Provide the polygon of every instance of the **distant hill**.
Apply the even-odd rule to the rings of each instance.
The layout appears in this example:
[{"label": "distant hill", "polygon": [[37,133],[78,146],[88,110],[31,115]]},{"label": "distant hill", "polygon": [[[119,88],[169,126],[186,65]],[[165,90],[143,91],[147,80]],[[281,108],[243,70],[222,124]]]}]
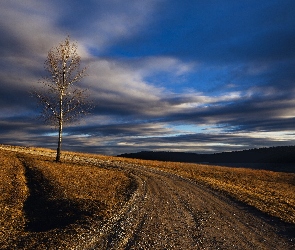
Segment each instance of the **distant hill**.
[{"label": "distant hill", "polygon": [[[241,162],[246,166],[254,166],[254,164],[262,163],[282,165],[280,164],[295,165],[295,146],[281,146],[279,147],[275,147],[252,149],[240,151],[224,152],[220,153],[208,154],[199,154],[195,153],[175,152],[153,151],[144,151],[136,153],[129,153],[118,155],[121,157],[142,159],[151,160],[181,162],[193,163],[220,164],[232,166],[230,165],[234,163],[238,166]],[[272,170],[268,166],[266,169]]]}]

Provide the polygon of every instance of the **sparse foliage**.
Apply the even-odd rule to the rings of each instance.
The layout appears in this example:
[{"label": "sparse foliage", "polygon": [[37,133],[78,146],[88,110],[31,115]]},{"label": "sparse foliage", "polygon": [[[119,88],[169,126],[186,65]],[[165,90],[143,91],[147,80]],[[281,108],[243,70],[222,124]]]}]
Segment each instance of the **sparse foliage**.
[{"label": "sparse foliage", "polygon": [[82,78],[86,76],[86,68],[81,68],[80,63],[81,59],[77,52],[77,43],[70,43],[69,37],[67,37],[64,42],[60,43],[57,47],[51,49],[48,53],[47,59],[44,64],[44,68],[49,75],[41,79],[40,82],[43,86],[42,89],[33,91],[33,96],[37,97],[42,106],[42,110],[41,115],[44,120],[52,125],[58,127],[59,134],[56,161],[59,162],[61,149],[63,126],[65,122],[70,122],[89,112],[90,107],[86,93],[87,89],[82,89],[76,86],[75,83],[79,82]]}]

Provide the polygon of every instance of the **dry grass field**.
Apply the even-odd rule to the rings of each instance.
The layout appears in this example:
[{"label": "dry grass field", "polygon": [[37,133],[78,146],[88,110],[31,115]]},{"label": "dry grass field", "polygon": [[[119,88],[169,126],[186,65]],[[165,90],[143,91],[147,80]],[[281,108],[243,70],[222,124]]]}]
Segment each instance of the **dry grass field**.
[{"label": "dry grass field", "polygon": [[[0,149],[0,235],[0,249],[9,249],[16,244],[15,247],[21,246],[20,239],[24,241],[32,240],[34,238],[46,237],[47,231],[65,227],[74,222],[88,218],[95,218],[99,220],[107,219],[111,215],[119,209],[123,202],[129,198],[129,192],[131,181],[124,173],[119,171],[78,164],[55,163],[52,157],[30,154],[23,152],[16,152]],[[25,245],[31,245],[27,241]]]},{"label": "dry grass field", "polygon": [[101,220],[108,218],[117,211],[130,196],[134,184],[127,174],[119,170],[121,166],[132,164],[132,166],[153,168],[158,170],[172,173],[197,182],[219,191],[284,221],[295,224],[295,174],[238,168],[233,168],[183,163],[150,161],[79,153],[63,152],[62,163],[54,163],[54,151],[46,149],[0,146],[0,245],[4,249],[8,249],[15,244],[21,245],[20,241],[24,241],[26,245],[34,246],[34,244],[26,241],[46,236],[48,232],[53,231],[57,234],[58,230],[72,223],[90,218]]},{"label": "dry grass field", "polygon": [[23,209],[23,205],[28,195],[28,189],[26,185],[26,180],[24,174],[24,169],[16,157],[14,153],[10,152],[0,152],[0,160],[1,164],[0,169],[0,232],[0,245],[10,245],[10,242],[12,242],[23,232],[25,223],[24,213]]}]

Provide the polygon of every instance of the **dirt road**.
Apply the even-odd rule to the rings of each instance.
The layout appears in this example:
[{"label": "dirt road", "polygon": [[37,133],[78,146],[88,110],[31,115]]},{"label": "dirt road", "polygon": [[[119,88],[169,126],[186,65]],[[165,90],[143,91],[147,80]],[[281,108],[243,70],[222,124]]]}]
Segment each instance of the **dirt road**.
[{"label": "dirt road", "polygon": [[278,222],[266,216],[260,216],[259,212],[255,212],[243,205],[233,201],[220,194],[216,193],[189,180],[167,173],[142,167],[121,166],[123,170],[129,172],[138,183],[138,187],[132,198],[114,218],[104,225],[99,235],[93,235],[92,241],[84,248],[93,249],[210,249],[294,249],[294,226]]}]

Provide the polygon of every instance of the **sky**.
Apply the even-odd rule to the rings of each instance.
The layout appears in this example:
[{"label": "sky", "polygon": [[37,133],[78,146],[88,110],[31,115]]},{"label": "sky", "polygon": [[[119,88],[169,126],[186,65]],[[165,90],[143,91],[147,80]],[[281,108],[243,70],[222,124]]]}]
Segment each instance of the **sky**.
[{"label": "sky", "polygon": [[89,90],[89,98],[95,106],[90,115],[84,117],[77,122],[67,124],[64,128],[63,149],[68,150],[113,155],[143,151],[176,151],[202,153],[211,153],[265,147],[295,145],[295,0],[249,0],[245,1],[229,0],[128,0],[124,1],[114,0],[25,0],[2,0],[0,7],[0,144],[45,147],[55,149],[57,145],[57,130],[39,119],[40,108],[28,92],[40,85],[39,80],[46,75],[44,64],[48,51],[70,36],[71,41],[77,43],[82,63],[88,67],[88,75],[78,85]]}]

